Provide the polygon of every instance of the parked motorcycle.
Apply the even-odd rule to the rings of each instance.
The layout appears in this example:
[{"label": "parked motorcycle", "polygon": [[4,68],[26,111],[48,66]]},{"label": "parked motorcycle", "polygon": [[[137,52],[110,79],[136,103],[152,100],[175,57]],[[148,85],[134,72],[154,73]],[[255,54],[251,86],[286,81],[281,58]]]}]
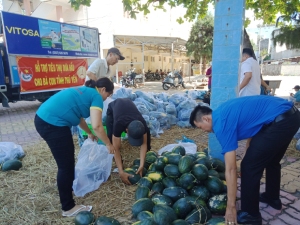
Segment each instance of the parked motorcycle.
[{"label": "parked motorcycle", "polygon": [[137,75],[134,74],[132,75],[126,76],[122,76],[121,78],[121,82],[122,86],[125,86],[125,88],[132,87],[137,88],[137,86],[134,80],[135,80],[135,76]]},{"label": "parked motorcycle", "polygon": [[145,72],[145,79],[148,80],[154,81],[155,79],[154,73],[151,72],[151,70],[147,70],[149,71]]},{"label": "parked motorcycle", "polygon": [[[164,90],[167,90],[171,88],[177,88],[182,86],[185,90],[185,85],[182,77],[178,71],[175,71],[174,74],[174,76],[172,72],[170,72],[167,76],[162,82],[162,86]],[[178,78],[178,82],[176,83],[175,84],[175,79]]]},{"label": "parked motorcycle", "polygon": [[158,68],[154,74],[154,78],[157,80],[160,80],[161,78],[160,74],[158,70]]}]

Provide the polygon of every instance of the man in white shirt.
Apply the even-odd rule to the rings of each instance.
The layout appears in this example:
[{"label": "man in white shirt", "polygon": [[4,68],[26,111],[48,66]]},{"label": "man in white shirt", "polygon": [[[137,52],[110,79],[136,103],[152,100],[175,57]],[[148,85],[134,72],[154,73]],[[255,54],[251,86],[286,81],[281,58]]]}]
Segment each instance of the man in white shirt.
[{"label": "man in white shirt", "polygon": [[102,77],[109,77],[109,66],[112,66],[116,64],[119,60],[123,60],[125,59],[117,48],[110,48],[108,51],[106,58],[102,59],[97,59],[92,63],[88,69],[86,79],[86,81],[91,79],[96,80]]},{"label": "man in white shirt", "polygon": [[242,57],[241,72],[240,76],[239,97],[243,96],[260,95],[260,94],[261,88],[260,90],[261,82],[260,71],[260,67],[258,63],[253,57],[253,53],[252,49],[248,48],[244,48],[243,50]]}]

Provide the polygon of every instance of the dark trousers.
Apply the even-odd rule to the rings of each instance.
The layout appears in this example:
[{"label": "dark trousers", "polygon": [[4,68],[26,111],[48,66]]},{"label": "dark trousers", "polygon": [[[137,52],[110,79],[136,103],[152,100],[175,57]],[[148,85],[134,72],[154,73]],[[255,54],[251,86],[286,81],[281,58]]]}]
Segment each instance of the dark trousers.
[{"label": "dark trousers", "polygon": [[297,109],[297,112],[278,122],[274,122],[269,125],[262,128],[252,139],[244,157],[241,163],[241,210],[247,212],[251,215],[257,215],[259,212],[259,198],[260,180],[263,174],[264,169],[266,169],[266,194],[268,198],[276,200],[279,199],[280,190],[281,168],[280,162],[283,157],[290,142],[300,126],[300,114]]},{"label": "dark trousers", "polygon": [[52,125],[46,122],[36,115],[34,121],[36,129],[40,136],[45,140],[49,147],[53,155],[58,167],[57,179],[57,183],[61,205],[63,211],[67,211],[73,208],[75,204],[72,193],[72,186],[74,178],[75,169],[74,146],[73,140],[70,128],[66,126],[62,127]]}]

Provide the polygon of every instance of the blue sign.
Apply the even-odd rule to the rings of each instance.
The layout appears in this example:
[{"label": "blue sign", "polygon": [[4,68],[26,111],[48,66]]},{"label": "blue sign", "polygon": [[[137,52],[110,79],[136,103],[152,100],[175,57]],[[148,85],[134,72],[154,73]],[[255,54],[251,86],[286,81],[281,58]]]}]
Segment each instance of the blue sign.
[{"label": "blue sign", "polygon": [[92,57],[98,57],[98,30],[95,28],[91,28],[45,20],[27,16],[5,12],[2,12],[2,18],[6,40],[7,48],[9,54],[24,55],[37,55],[58,56],[81,57],[85,58]]}]

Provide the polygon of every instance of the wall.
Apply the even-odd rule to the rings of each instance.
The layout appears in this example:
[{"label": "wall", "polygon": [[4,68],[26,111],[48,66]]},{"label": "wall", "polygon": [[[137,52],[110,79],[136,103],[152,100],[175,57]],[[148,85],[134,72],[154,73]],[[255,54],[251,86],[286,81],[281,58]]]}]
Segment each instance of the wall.
[{"label": "wall", "polygon": [[300,66],[299,64],[295,65],[291,65],[277,64],[279,65],[271,64],[267,64],[262,66],[262,74],[265,75],[300,75]]}]

